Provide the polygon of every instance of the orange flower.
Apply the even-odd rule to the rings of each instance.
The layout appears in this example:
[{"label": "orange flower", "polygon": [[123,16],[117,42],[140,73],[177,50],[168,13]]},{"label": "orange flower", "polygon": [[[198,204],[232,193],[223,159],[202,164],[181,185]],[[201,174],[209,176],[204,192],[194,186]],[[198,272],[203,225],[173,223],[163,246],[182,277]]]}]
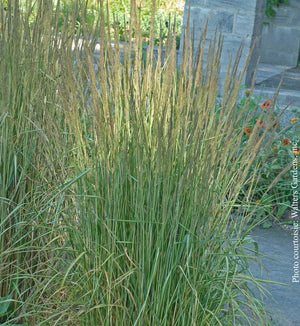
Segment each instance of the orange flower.
[{"label": "orange flower", "polygon": [[300,148],[297,147],[297,148],[293,150],[293,154],[296,155],[300,155]]},{"label": "orange flower", "polygon": [[262,109],[267,109],[271,107],[272,103],[271,101],[267,100],[265,100],[263,104],[261,106]]},{"label": "orange flower", "polygon": [[283,145],[288,146],[289,146],[291,142],[290,143],[290,139],[287,138],[282,140]]},{"label": "orange flower", "polygon": [[261,121],[260,119],[260,122],[257,118],[256,121],[257,122],[259,122],[259,127],[262,128],[266,128],[266,122],[265,121]]},{"label": "orange flower", "polygon": [[251,135],[253,131],[251,127],[247,127],[244,129],[244,133],[248,136],[250,136]]},{"label": "orange flower", "polygon": [[294,118],[290,120],[290,123],[293,124],[299,121],[299,118]]}]

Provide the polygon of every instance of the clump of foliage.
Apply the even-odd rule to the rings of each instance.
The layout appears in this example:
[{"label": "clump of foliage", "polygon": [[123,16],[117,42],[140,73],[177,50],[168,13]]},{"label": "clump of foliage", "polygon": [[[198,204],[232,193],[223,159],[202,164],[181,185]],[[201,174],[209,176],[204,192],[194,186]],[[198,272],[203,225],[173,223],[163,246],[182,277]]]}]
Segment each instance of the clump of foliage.
[{"label": "clump of foliage", "polygon": [[[244,75],[236,75],[241,50],[228,74],[222,103],[216,110],[221,49],[221,42],[215,39],[211,44],[206,67],[203,62],[205,47],[203,42],[196,57],[192,56],[189,42],[185,43],[182,62],[178,72],[176,64],[176,37],[173,26],[169,26],[164,57],[160,46],[157,58],[153,53],[155,37],[155,6],[152,12],[149,44],[146,57],[143,56],[143,36],[137,8],[133,0],[129,28],[125,32],[125,43],[120,45],[118,23],[114,30],[115,44],[111,43],[111,30],[107,28],[105,8],[101,5],[99,18],[89,30],[85,23],[86,11],[85,2],[76,1],[60,32],[60,8],[51,1],[26,2],[27,10],[20,10],[20,1],[10,1],[5,16],[2,6],[0,41],[0,139],[0,313],[1,323],[31,325],[249,325],[270,323],[261,299],[252,293],[254,287],[258,294],[264,293],[260,281],[248,274],[248,257],[244,246],[247,241],[248,223],[256,209],[247,211],[257,176],[256,159],[268,134],[268,127],[261,135],[258,143],[253,133],[243,147],[244,129],[253,116],[240,123],[250,107],[247,99],[237,114],[238,94]],[[95,53],[95,32],[99,28],[101,35],[100,51]],[[244,212],[241,220],[232,219],[233,210]],[[82,24],[75,24],[79,15]]]},{"label": "clump of foliage", "polygon": [[282,4],[286,4],[290,1],[288,0],[267,0],[266,14],[268,18],[273,17],[276,15],[276,9],[275,11],[274,7],[278,7]]},{"label": "clump of foliage", "polygon": [[273,109],[275,101],[265,100],[261,104],[258,98],[251,98],[251,90],[247,90],[245,98],[240,102],[241,107],[250,97],[249,106],[249,111],[252,116],[244,129],[243,144],[247,144],[251,135],[259,142],[266,129],[268,129],[268,135],[266,139],[270,145],[263,148],[258,154],[256,159],[259,169],[255,191],[252,193],[253,203],[261,208],[256,217],[260,219],[264,216],[273,217],[273,219],[278,221],[291,206],[291,198],[293,198],[292,173],[293,163],[299,154],[299,143],[296,136],[300,131],[300,118],[299,111],[293,110],[294,116],[287,124],[283,125],[280,121],[285,111],[279,112]]}]

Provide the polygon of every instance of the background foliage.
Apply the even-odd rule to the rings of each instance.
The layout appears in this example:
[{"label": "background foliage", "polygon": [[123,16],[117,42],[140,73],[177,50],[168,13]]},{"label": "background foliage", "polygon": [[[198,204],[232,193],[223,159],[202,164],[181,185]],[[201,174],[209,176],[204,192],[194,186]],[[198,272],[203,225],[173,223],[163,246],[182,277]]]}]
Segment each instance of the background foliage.
[{"label": "background foliage", "polygon": [[288,0],[267,0],[267,2],[266,13],[267,17],[272,17],[276,15],[276,9],[275,11],[274,7],[278,7],[282,4],[286,4],[290,1]]}]

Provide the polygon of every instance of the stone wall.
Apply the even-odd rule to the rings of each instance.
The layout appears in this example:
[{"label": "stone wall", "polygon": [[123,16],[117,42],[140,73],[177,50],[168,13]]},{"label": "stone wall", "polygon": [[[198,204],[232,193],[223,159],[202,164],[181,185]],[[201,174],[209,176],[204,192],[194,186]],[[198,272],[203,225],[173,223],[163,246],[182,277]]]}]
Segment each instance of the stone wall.
[{"label": "stone wall", "polygon": [[277,65],[296,66],[297,64],[299,54],[300,34],[300,0],[289,0],[288,5],[282,5],[276,9],[276,14],[274,17],[270,18],[265,17],[262,33],[261,58],[262,63],[276,64]]},{"label": "stone wall", "polygon": [[[207,40],[212,40],[216,29],[221,32],[224,37],[223,51],[221,61],[221,81],[226,74],[231,54],[234,57],[241,43],[245,42],[243,55],[240,66],[243,67],[245,63],[253,42],[256,41],[256,47],[245,78],[245,83],[250,84],[259,54],[260,41],[265,9],[265,0],[186,0],[183,27],[183,32],[187,26],[187,20],[189,5],[191,11],[190,18],[191,28],[195,31],[194,35],[195,45],[198,46],[207,18],[208,20],[208,29]],[[182,47],[183,42],[180,43]]]}]

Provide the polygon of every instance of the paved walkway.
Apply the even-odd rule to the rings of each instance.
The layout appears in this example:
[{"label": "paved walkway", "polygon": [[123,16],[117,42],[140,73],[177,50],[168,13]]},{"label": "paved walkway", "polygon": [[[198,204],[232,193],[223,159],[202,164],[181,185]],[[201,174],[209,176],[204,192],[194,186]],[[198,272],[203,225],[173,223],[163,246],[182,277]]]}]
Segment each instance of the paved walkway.
[{"label": "paved walkway", "polygon": [[261,271],[259,265],[253,262],[250,263],[250,269],[254,276],[258,278],[287,284],[287,286],[276,285],[272,284],[266,284],[265,286],[273,298],[270,297],[265,300],[266,309],[270,312],[269,314],[272,318],[274,325],[279,326],[300,326],[300,283],[292,283],[292,277],[294,274],[293,263],[294,265],[294,255],[293,236],[291,230],[287,231],[276,225],[267,230],[260,227],[255,228],[249,235],[258,243],[260,253],[271,258],[264,257],[260,258],[266,269]]}]

